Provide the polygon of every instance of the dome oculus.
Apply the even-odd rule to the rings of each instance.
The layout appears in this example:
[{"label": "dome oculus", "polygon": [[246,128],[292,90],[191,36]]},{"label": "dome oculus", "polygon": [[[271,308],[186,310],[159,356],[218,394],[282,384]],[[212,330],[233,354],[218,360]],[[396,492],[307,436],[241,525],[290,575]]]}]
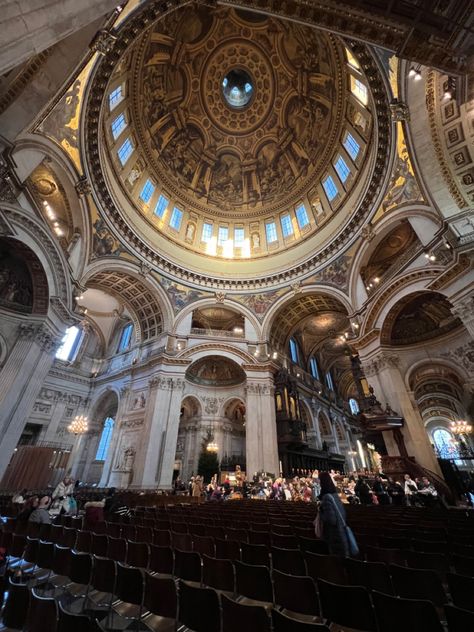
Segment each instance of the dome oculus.
[{"label": "dome oculus", "polygon": [[224,78],[222,82],[222,90],[224,98],[228,105],[234,108],[242,108],[249,104],[249,103],[252,98],[254,89],[252,80],[249,74],[244,69],[231,69]]}]

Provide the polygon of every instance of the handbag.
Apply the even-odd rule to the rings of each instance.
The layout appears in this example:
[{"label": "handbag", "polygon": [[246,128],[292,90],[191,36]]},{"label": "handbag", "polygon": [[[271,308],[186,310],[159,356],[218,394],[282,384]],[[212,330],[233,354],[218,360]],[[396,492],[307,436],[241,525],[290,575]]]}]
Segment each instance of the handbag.
[{"label": "handbag", "polygon": [[316,538],[321,539],[323,538],[323,526],[320,512],[319,511],[314,521],[315,532]]},{"label": "handbag", "polygon": [[349,554],[354,557],[359,555],[359,548],[353,532],[352,530],[346,523],[335,500],[332,495],[330,495],[331,499],[332,499],[337,512],[343,524],[346,536],[348,546]]}]

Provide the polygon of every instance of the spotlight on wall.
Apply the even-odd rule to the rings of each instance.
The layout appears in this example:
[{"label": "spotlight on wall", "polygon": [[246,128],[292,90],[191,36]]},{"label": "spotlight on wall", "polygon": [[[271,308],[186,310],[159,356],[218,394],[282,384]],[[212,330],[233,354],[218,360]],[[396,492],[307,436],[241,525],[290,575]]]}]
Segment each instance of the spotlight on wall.
[{"label": "spotlight on wall", "polygon": [[408,76],[415,81],[419,81],[422,77],[421,72],[421,66],[422,65],[418,64],[416,65],[411,67],[408,73]]},{"label": "spotlight on wall", "polygon": [[448,77],[448,79],[444,82],[443,86],[444,92],[443,97],[446,101],[447,100],[455,98],[456,90],[456,79],[453,77]]},{"label": "spotlight on wall", "polygon": [[272,358],[276,360],[278,358],[278,354],[277,352],[273,352],[272,357]]}]

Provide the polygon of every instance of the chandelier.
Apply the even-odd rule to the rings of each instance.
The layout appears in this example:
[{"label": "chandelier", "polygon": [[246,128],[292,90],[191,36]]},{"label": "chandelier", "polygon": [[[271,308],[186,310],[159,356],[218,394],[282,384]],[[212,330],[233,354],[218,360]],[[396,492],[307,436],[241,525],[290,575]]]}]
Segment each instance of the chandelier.
[{"label": "chandelier", "polygon": [[458,435],[468,434],[472,432],[472,426],[467,421],[461,420],[451,422],[450,427],[451,432]]},{"label": "chandelier", "polygon": [[207,451],[213,453],[217,453],[218,451],[218,444],[213,441],[211,441],[207,444],[206,449]]},{"label": "chandelier", "polygon": [[75,435],[80,435],[85,434],[88,430],[88,422],[87,417],[81,415],[77,415],[74,419],[68,426],[68,431]]}]

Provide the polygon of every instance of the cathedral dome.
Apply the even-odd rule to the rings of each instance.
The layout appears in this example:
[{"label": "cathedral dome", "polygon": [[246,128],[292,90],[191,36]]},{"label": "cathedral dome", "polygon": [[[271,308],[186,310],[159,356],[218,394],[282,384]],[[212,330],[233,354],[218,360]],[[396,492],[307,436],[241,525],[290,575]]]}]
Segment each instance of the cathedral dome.
[{"label": "cathedral dome", "polygon": [[176,10],[158,20],[134,37],[138,17],[131,17],[122,28],[115,43],[115,62],[98,63],[89,93],[88,117],[100,103],[100,115],[88,121],[88,156],[90,176],[98,185],[100,206],[115,231],[139,248],[141,254],[179,275],[193,273],[215,280],[232,277],[244,283],[250,278],[275,275],[280,269],[288,270],[289,260],[303,272],[305,264],[314,268],[315,256],[327,261],[332,253],[325,247],[337,235],[340,247],[352,237],[371,211],[388,144],[388,126],[382,135],[379,126],[387,123],[381,83],[373,57],[364,46],[348,44],[335,35],[306,26],[253,13],[220,7],[213,9],[192,6]]}]

